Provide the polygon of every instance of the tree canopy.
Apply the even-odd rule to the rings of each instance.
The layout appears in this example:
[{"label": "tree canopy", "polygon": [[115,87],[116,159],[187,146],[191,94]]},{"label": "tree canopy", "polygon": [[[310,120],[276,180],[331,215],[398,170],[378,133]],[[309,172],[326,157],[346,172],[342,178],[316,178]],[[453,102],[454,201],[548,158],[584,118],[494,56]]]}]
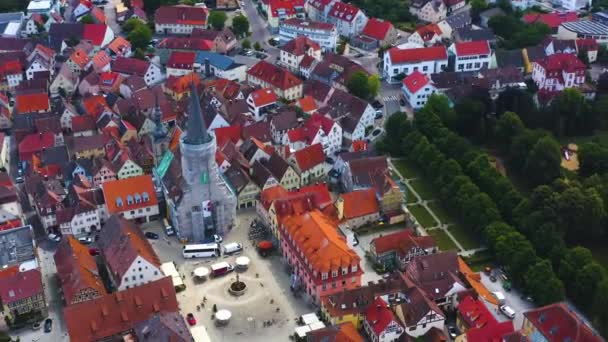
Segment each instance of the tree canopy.
[{"label": "tree canopy", "polygon": [[137,19],[133,18],[126,21],[122,28],[126,32],[128,32],[127,36],[127,40],[131,43],[133,49],[141,49],[143,50],[147,48],[152,38],[152,31],[149,26],[145,24],[141,21]]},{"label": "tree canopy", "polygon": [[353,74],[347,83],[347,87],[352,94],[358,97],[365,99],[373,99],[377,95],[379,91],[381,86],[379,77],[376,75],[369,75],[362,71],[358,71]]},{"label": "tree canopy", "polygon": [[237,37],[241,37],[246,35],[249,31],[249,27],[250,25],[248,20],[245,16],[241,14],[233,18],[232,23],[232,29],[234,33]]},{"label": "tree canopy", "polygon": [[226,13],[223,11],[211,11],[208,16],[208,22],[211,27],[216,30],[222,30],[224,27],[227,17]]},{"label": "tree canopy", "polygon": [[522,48],[537,45],[549,35],[551,34],[551,30],[546,24],[542,23],[525,24],[517,16],[510,14],[506,15],[500,15],[492,17],[488,22],[488,26],[492,29],[494,33],[503,39],[500,43],[502,46],[508,49]]}]

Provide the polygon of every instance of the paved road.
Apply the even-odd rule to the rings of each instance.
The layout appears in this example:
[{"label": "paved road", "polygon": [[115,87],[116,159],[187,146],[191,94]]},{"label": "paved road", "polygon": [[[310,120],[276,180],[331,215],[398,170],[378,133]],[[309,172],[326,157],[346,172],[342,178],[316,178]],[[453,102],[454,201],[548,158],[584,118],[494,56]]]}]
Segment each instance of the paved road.
[{"label": "paved road", "polygon": [[115,35],[116,36],[120,35],[122,31],[120,25],[117,23],[116,18],[116,10],[115,12],[116,3],[120,0],[109,0],[107,4],[104,5],[104,13],[106,17],[106,25],[108,25],[113,31]]},{"label": "paved road", "polygon": [[266,60],[272,64],[278,57],[280,52],[278,48],[273,47],[268,44],[268,42],[272,36],[267,28],[267,24],[263,17],[261,17],[257,10],[256,4],[251,0],[244,0],[244,5],[242,9],[245,15],[249,20],[251,36],[247,38],[251,41],[252,45],[256,42],[259,42],[266,51],[266,54],[269,56]]}]

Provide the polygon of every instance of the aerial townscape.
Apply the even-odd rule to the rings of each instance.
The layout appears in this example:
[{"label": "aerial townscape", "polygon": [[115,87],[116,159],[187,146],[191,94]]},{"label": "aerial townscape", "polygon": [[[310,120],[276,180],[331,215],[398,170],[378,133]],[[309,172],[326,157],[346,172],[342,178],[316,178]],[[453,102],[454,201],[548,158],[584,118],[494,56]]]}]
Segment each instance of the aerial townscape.
[{"label": "aerial townscape", "polygon": [[274,341],[321,342],[605,342],[608,335],[608,0],[0,0],[0,342],[267,342]]}]

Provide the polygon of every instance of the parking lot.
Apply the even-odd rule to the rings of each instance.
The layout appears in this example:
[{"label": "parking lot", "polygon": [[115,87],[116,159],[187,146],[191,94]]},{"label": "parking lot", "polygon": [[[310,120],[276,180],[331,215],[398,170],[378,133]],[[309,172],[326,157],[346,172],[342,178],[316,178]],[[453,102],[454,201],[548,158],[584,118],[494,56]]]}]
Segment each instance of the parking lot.
[{"label": "parking lot", "polygon": [[[495,282],[491,281],[489,276],[482,272],[481,273],[481,279],[484,286],[491,292],[502,292],[505,296],[505,303],[515,311],[514,328],[518,329],[522,327],[523,319],[523,313],[534,308],[534,304],[522,297],[521,292],[514,288],[509,291],[504,290],[499,276]],[[499,322],[510,320],[505,315],[500,312],[496,306],[485,302],[487,306]]]},{"label": "parking lot", "polygon": [[[259,255],[248,239],[249,224],[255,216],[255,212],[252,210],[238,213],[239,223],[237,228],[227,233],[223,243],[236,242],[243,244],[243,251],[234,255],[217,258],[185,260],[181,253],[181,247],[174,238],[165,238],[157,221],[146,225],[146,231],[153,231],[162,235],[160,240],[151,240],[153,246],[162,262],[174,261],[187,286],[186,290],[177,294],[178,300],[182,314],[193,313],[198,325],[204,325],[212,341],[232,341],[246,337],[248,341],[286,340],[293,333],[296,326],[296,318],[303,314],[316,311],[316,309],[303,299],[294,297],[290,291],[289,276],[279,255],[263,258]],[[233,264],[236,258],[243,255],[249,257],[251,261],[249,268],[245,271],[235,271],[216,278],[211,277],[203,281],[194,278],[192,273],[195,268],[202,266],[209,266],[220,261],[226,261]],[[219,327],[212,318],[214,303],[218,310],[225,309],[231,311],[232,317],[228,325]],[[243,296],[235,297],[228,292],[228,287],[236,279],[237,273],[240,280],[247,284],[247,290]],[[199,312],[196,307],[201,304],[206,297],[205,306]],[[271,326],[264,326],[267,321],[273,322]]]}]

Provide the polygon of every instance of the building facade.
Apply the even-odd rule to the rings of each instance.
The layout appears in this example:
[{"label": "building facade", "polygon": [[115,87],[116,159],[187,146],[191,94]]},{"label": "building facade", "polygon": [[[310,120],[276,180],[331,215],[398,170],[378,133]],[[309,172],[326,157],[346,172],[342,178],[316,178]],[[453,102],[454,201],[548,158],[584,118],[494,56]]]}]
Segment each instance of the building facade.
[{"label": "building facade", "polygon": [[279,44],[282,45],[299,36],[305,36],[320,45],[323,51],[327,51],[334,52],[338,42],[338,32],[334,24],[328,23],[305,20],[296,18],[285,20],[279,25]]}]

